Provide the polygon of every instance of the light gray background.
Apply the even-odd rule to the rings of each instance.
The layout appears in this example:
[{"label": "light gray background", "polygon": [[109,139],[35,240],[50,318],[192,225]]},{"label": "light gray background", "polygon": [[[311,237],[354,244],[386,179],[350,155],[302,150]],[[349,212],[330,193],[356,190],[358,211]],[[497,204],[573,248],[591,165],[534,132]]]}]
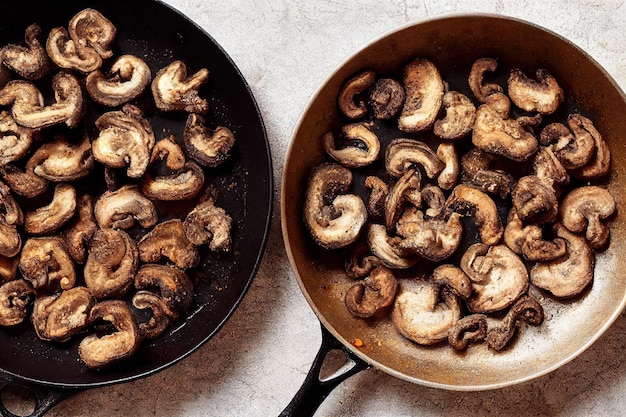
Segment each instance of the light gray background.
[{"label": "light gray background", "polygon": [[[298,389],[316,353],[321,339],[319,323],[300,292],[289,266],[281,237],[278,199],[284,159],[292,132],[301,112],[317,88],[337,65],[367,42],[400,25],[441,14],[467,11],[497,13],[531,21],[567,37],[599,61],[624,89],[626,85],[626,4],[621,0],[539,0],[535,1],[501,0],[356,1],[352,0],[166,0],[192,19],[215,38],[232,57],[249,83],[262,111],[272,149],[276,183],[274,216],[269,244],[259,272],[243,302],[219,334],[182,362],[153,376],[133,382],[85,391],[61,403],[47,415],[54,417],[83,416],[121,417],[136,416],[180,417],[185,416],[277,416]],[[517,386],[489,392],[463,393],[430,389],[402,381],[375,370],[364,371],[344,383],[332,393],[315,416],[502,416],[506,415],[527,416],[622,416],[626,407],[626,365],[622,360],[626,346],[626,320],[622,316],[605,336],[580,357],[545,377]]]}]

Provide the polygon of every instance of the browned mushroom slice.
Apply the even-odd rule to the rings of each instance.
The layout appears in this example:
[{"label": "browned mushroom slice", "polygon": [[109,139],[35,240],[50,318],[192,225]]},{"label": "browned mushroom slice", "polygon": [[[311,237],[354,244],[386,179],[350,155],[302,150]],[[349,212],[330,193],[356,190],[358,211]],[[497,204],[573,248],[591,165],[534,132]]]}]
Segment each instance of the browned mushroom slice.
[{"label": "browned mushroom slice", "polygon": [[134,353],[141,342],[139,331],[132,312],[126,303],[120,300],[107,300],[96,304],[91,310],[89,316],[89,323],[94,325],[101,321],[106,321],[115,327],[115,331],[104,335],[90,334],[81,341],[78,348],[79,358],[90,368],[97,369],[104,368],[116,362],[129,357]]},{"label": "browned mushroom slice", "polygon": [[386,149],[385,156],[385,164],[387,172],[395,177],[399,177],[405,173],[410,167],[417,165],[422,166],[426,174],[430,178],[434,178],[438,176],[445,167],[444,162],[439,159],[434,151],[429,146],[422,142],[417,140],[404,138],[399,138],[391,141]]},{"label": "browned mushroom slice", "polygon": [[436,121],[434,125],[433,131],[439,138],[447,140],[457,140],[467,136],[473,127],[476,114],[476,108],[470,99],[462,93],[455,91],[447,91],[443,97],[442,102],[443,106],[446,110],[446,114],[444,118]]},{"label": "browned mushroom slice", "polygon": [[422,205],[425,209],[424,214],[427,219],[441,218],[445,207],[446,198],[442,190],[438,186],[431,184],[427,184],[421,191],[421,195]]},{"label": "browned mushroom slice", "polygon": [[487,335],[486,340],[489,347],[494,350],[499,351],[506,347],[523,321],[524,322],[536,326],[542,323],[544,319],[544,312],[542,307],[538,301],[529,295],[524,295],[511,307],[502,321],[500,326],[489,328]]},{"label": "browned mushroom slice", "polygon": [[175,137],[172,135],[158,141],[153,148],[150,161],[150,164],[154,164],[158,159],[165,159],[165,166],[171,170],[176,171],[184,168],[185,162],[185,156],[180,146],[175,142]]},{"label": "browned mushroom slice", "polygon": [[24,157],[27,153],[33,141],[34,130],[29,128],[18,125],[8,111],[2,111],[0,114],[0,166],[5,166],[10,163],[18,160]]},{"label": "browned mushroom slice", "polygon": [[68,340],[73,336],[86,330],[88,323],[88,319],[91,308],[95,302],[95,300],[88,289],[84,287],[75,287],[56,294],[47,296],[39,297],[35,300],[31,319],[37,335],[41,339],[47,341],[52,341],[63,342]]},{"label": "browned mushroom slice", "polygon": [[372,131],[363,123],[352,123],[342,127],[342,135],[349,144],[345,147],[338,149],[333,133],[329,132],[324,135],[322,139],[323,148],[330,157],[346,167],[355,168],[363,167],[371,164],[378,158],[381,147],[380,142],[376,134]]},{"label": "browned mushroom slice", "polygon": [[40,237],[36,238],[31,238],[26,241],[20,255],[19,268],[24,278],[31,283],[36,290],[47,290],[54,291],[60,287],[62,289],[68,289],[73,287],[76,281],[76,276],[74,264],[69,254],[64,240],[58,237]]},{"label": "browned mushroom slice", "polygon": [[500,155],[519,162],[527,160],[538,151],[538,142],[534,135],[526,129],[524,125],[515,119],[510,118],[510,99],[502,93],[494,93],[487,97],[486,102],[477,109],[472,139],[474,145],[484,151]]},{"label": "browned mushroom slice", "polygon": [[27,80],[34,80],[42,78],[48,73],[51,67],[51,63],[44,46],[40,42],[39,38],[42,32],[40,26],[35,23],[27,27],[25,33],[25,40],[26,46],[14,44],[10,44],[0,49],[0,56],[2,56],[2,63],[9,68],[14,71]]},{"label": "browned mushroom slice", "polygon": [[468,185],[478,188],[486,193],[498,195],[502,198],[508,196],[514,186],[515,180],[510,174],[502,170],[490,169],[490,166],[495,159],[496,155],[485,152],[477,148],[473,148],[462,157],[461,164],[463,175],[463,182]]},{"label": "browned mushroom slice", "polygon": [[533,173],[543,181],[556,189],[560,186],[564,186],[568,184],[570,180],[570,177],[567,171],[554,153],[551,147],[541,146],[540,147],[533,160]]},{"label": "browned mushroom slice", "polygon": [[445,214],[447,218],[453,212],[458,212],[462,214],[469,214],[474,216],[476,225],[479,231],[482,242],[488,245],[493,245],[499,242],[503,232],[503,226],[495,202],[486,194],[479,190],[463,185],[456,186],[446,202]]},{"label": "browned mushroom slice", "polygon": [[460,162],[455,145],[447,143],[443,143],[438,146],[436,153],[439,159],[445,164],[444,168],[437,177],[437,182],[440,187],[445,190],[450,190],[458,183],[461,172]]},{"label": "browned mushroom slice", "polygon": [[222,164],[229,156],[231,150],[235,143],[235,137],[231,130],[225,127],[219,126],[212,130],[207,127],[204,117],[193,113],[188,116],[185,126],[183,136],[186,149],[189,154],[195,161],[204,166],[212,167],[216,167]]},{"label": "browned mushroom slice", "polygon": [[119,297],[127,293],[132,286],[134,276],[137,270],[139,260],[138,249],[133,239],[125,231],[113,229],[99,229],[94,235],[90,243],[88,256],[84,268],[84,276],[85,284],[96,298],[112,298]]},{"label": "browned mushroom slice", "polygon": [[164,68],[158,71],[151,85],[152,91],[157,108],[163,111],[185,111],[192,113],[205,114],[208,110],[209,105],[207,100],[200,97],[198,89],[208,80],[209,75],[209,71],[204,67],[191,76],[187,78],[187,69],[185,63],[181,61],[174,61]]},{"label": "browned mushroom slice", "polygon": [[489,96],[495,93],[502,93],[503,89],[500,85],[493,83],[484,83],[484,77],[486,72],[494,72],[497,68],[497,61],[492,58],[480,58],[474,62],[471,68],[468,81],[471,91],[479,102],[484,103],[486,102]]},{"label": "browned mushroom slice", "polygon": [[412,168],[406,171],[402,176],[394,185],[388,194],[385,203],[385,225],[388,231],[393,231],[400,216],[404,208],[404,203],[408,202],[416,206],[421,206],[421,195],[420,191],[421,181],[421,176],[416,169]]},{"label": "browned mushroom slice", "polygon": [[352,250],[348,259],[346,260],[345,267],[346,274],[353,279],[360,279],[365,277],[376,267],[382,264],[381,260],[372,254],[368,244],[365,243],[361,243]]},{"label": "browned mushroom slice", "polygon": [[396,293],[397,285],[397,281],[391,270],[384,266],[380,265],[373,269],[369,275],[361,281],[354,284],[347,290],[344,301],[348,310],[354,317],[365,318],[373,317],[380,311],[393,303]]},{"label": "browned mushroom slice", "polygon": [[87,8],[74,15],[71,19],[68,27],[70,36],[79,46],[92,48],[104,59],[111,57],[113,53],[110,49],[111,45],[115,38],[116,32],[115,26],[97,10],[91,8]]},{"label": "browned mushroom slice", "polygon": [[606,189],[595,186],[584,186],[574,189],[565,196],[560,207],[560,213],[563,225],[569,230],[575,233],[584,233],[592,248],[597,250],[602,249],[609,243],[609,227],[603,222],[616,211],[616,203],[614,198]]},{"label": "browned mushroom slice", "polygon": [[586,165],[572,171],[572,175],[578,179],[587,180],[593,180],[605,177],[610,172],[610,161],[611,159],[609,146],[602,137],[600,133],[589,119],[583,118],[581,119],[582,129],[586,130],[592,136],[594,143],[595,154]]},{"label": "browned mushroom slice", "polygon": [[193,300],[193,284],[183,271],[173,266],[153,264],[145,264],[140,268],[135,277],[134,281],[134,285],[137,290],[141,290],[150,291],[158,295],[163,313],[167,316],[170,321],[174,321],[188,312],[191,307]]},{"label": "browned mushroom slice", "polygon": [[456,295],[443,287],[427,283],[413,285],[412,288],[402,288],[396,298],[392,312],[392,320],[394,325],[403,336],[419,344],[426,345],[435,344],[447,339],[449,330],[456,324],[461,317],[461,305]]},{"label": "browned mushroom slice", "polygon": [[76,191],[74,187],[68,183],[63,183],[56,186],[52,201],[47,205],[26,213],[24,226],[24,230],[29,233],[35,235],[44,235],[53,233],[57,231],[68,221],[73,217],[76,209]]},{"label": "browned mushroom slice", "polygon": [[212,198],[200,203],[189,212],[185,218],[183,225],[186,237],[193,244],[197,246],[208,244],[211,251],[229,251],[231,246],[231,237],[232,219],[223,208],[216,206]]},{"label": "browned mushroom slice", "polygon": [[595,151],[594,146],[594,139],[590,131],[584,127],[591,125],[589,120],[578,114],[573,114],[568,117],[568,127],[560,123],[552,123],[543,128],[540,134],[540,140],[543,145],[551,145],[552,149],[564,168],[569,169],[574,169],[579,168],[587,164],[593,156]]},{"label": "browned mushroom slice", "polygon": [[127,104],[119,111],[111,111],[100,116],[95,123],[100,131],[99,136],[92,142],[92,150],[94,158],[98,161],[110,167],[117,168],[127,167],[127,175],[132,178],[139,178],[145,173],[150,161],[151,153],[155,140],[153,129],[149,122],[145,119],[141,110],[135,106]]},{"label": "browned mushroom slice", "polygon": [[17,226],[8,225],[0,221],[0,255],[6,257],[13,257],[20,253],[20,251],[22,244],[21,236],[16,227]]},{"label": "browned mushroom slice", "polygon": [[170,325],[170,319],[165,311],[165,306],[160,296],[150,291],[138,291],[133,295],[132,302],[133,306],[140,310],[150,310],[150,317],[145,320],[138,323],[140,334],[143,339],[153,339],[161,335]]},{"label": "browned mushroom slice", "polygon": [[487,336],[487,316],[483,314],[471,314],[460,319],[450,330],[448,336],[448,343],[456,350],[462,351],[467,349],[470,343],[475,343],[484,341]]},{"label": "browned mushroom slice", "polygon": [[371,87],[369,102],[372,108],[373,116],[378,119],[390,119],[396,116],[401,110],[405,100],[406,95],[403,86],[398,82],[390,78],[386,78],[376,81],[372,88]]},{"label": "browned mushroom slice", "polygon": [[459,268],[451,264],[444,264],[439,266],[433,271],[431,279],[434,284],[446,286],[461,298],[466,299],[471,295],[473,289],[471,281],[467,275]]},{"label": "browned mushroom slice", "polygon": [[141,179],[141,189],[144,195],[149,198],[154,200],[171,201],[189,200],[195,197],[202,190],[204,183],[204,171],[198,164],[193,161],[187,161],[182,170],[176,171],[167,175],[161,175],[153,176],[147,171]]},{"label": "browned mushroom slice", "polygon": [[370,224],[368,229],[367,240],[371,252],[386,266],[392,269],[406,269],[411,267],[417,263],[420,257],[413,255],[404,255],[400,246],[401,238],[397,236],[392,237],[388,235],[385,226],[377,224]]},{"label": "browned mushroom slice", "polygon": [[83,73],[89,73],[99,68],[102,64],[102,57],[94,49],[80,45],[71,39],[70,35],[66,29],[62,27],[56,27],[51,30],[48,36],[46,44],[46,50],[51,60],[60,68],[73,69]]},{"label": "browned mushroom slice", "polygon": [[388,185],[381,179],[375,176],[368,176],[365,180],[365,186],[369,191],[369,199],[367,205],[367,209],[370,216],[380,219],[385,216],[385,206],[389,191]]},{"label": "browned mushroom slice", "polygon": [[538,177],[533,175],[523,177],[518,180],[511,193],[512,206],[515,208],[521,221],[525,223],[542,224],[555,222],[559,210],[557,198],[554,189],[548,184]]},{"label": "browned mushroom slice", "polygon": [[339,92],[338,99],[338,105],[343,114],[347,117],[353,119],[359,118],[363,116],[367,113],[367,108],[365,102],[362,100],[358,100],[357,96],[367,91],[376,82],[376,75],[374,71],[370,70],[366,70],[356,74],[346,81]]},{"label": "browned mushroom slice", "polygon": [[42,194],[48,189],[48,181],[33,173],[31,168],[23,171],[14,164],[8,164],[4,166],[0,166],[0,175],[9,186],[14,193],[28,198],[32,198]]},{"label": "browned mushroom slice", "polygon": [[36,150],[29,160],[26,167],[37,175],[48,180],[57,182],[72,181],[85,177],[89,174],[94,164],[94,160],[91,151],[91,143],[86,135],[80,143],[74,144],[62,139],[44,143]]},{"label": "browned mushroom slice", "polygon": [[317,244],[327,249],[335,249],[349,245],[357,239],[363,226],[367,220],[367,212],[364,202],[359,196],[347,193],[353,181],[353,175],[350,170],[338,164],[332,163],[324,163],[312,169],[309,176],[304,206],[304,217],[305,223],[311,235]]},{"label": "browned mushroom slice", "polygon": [[30,283],[23,279],[17,279],[5,283],[0,286],[0,326],[13,326],[23,322],[28,315],[30,302],[34,297],[34,293],[33,288]]},{"label": "browned mushroom slice", "polygon": [[538,112],[542,114],[553,114],[564,101],[564,92],[554,77],[545,69],[536,69],[534,80],[528,77],[520,69],[513,69],[510,73],[507,83],[509,97],[517,107],[529,112]]},{"label": "browned mushroom slice", "polygon": [[4,223],[11,226],[19,225],[23,223],[24,219],[23,211],[14,198],[9,187],[0,181],[0,222]]},{"label": "browned mushroom slice", "polygon": [[94,205],[93,198],[87,194],[83,194],[77,200],[77,211],[76,216],[72,222],[64,233],[68,246],[69,253],[75,262],[82,264],[86,261],[88,248],[91,240],[97,229],[94,214]]},{"label": "browned mushroom slice", "polygon": [[15,279],[17,274],[17,270],[19,259],[17,256],[13,257],[0,256],[0,283],[8,282]]},{"label": "browned mushroom slice", "polygon": [[199,260],[199,253],[195,245],[190,242],[186,236],[182,221],[179,219],[171,219],[157,225],[138,242],[138,246],[140,259],[144,262],[153,263],[157,262],[163,257],[168,259],[181,269],[188,269],[198,264]]},{"label": "browned mushroom slice", "polygon": [[108,191],[102,194],[96,202],[94,210],[96,221],[101,228],[115,228],[128,229],[137,221],[142,227],[147,228],[153,226],[157,221],[157,216],[156,209],[152,201],[146,198],[139,190],[137,186],[131,185],[127,185],[115,191]]},{"label": "browned mushroom slice", "polygon": [[512,208],[509,212],[507,223],[504,232],[504,242],[511,250],[517,254],[521,254],[526,260],[544,262],[562,258],[567,254],[567,248],[564,240],[557,237],[551,241],[544,239],[544,233],[541,226],[533,224],[525,225],[519,217],[515,208]]},{"label": "browned mushroom slice", "polygon": [[433,125],[441,107],[444,93],[444,84],[439,72],[433,63],[425,59],[417,59],[411,62],[404,68],[403,81],[406,97],[403,108],[398,119],[398,128],[403,131],[408,132],[420,132],[428,129]]},{"label": "browned mushroom slice", "polygon": [[96,102],[103,105],[111,107],[119,106],[132,100],[140,95],[150,83],[151,79],[151,74],[150,69],[146,63],[138,57],[131,55],[122,55],[113,63],[106,77],[100,70],[92,71],[87,77],[85,81],[85,87],[90,97]]},{"label": "browned mushroom slice", "polygon": [[470,279],[474,290],[472,295],[466,300],[470,311],[477,313],[487,313],[499,311],[511,305],[523,294],[527,291],[529,285],[527,269],[521,259],[505,245],[490,246],[479,243],[469,247],[461,259],[460,266]]}]

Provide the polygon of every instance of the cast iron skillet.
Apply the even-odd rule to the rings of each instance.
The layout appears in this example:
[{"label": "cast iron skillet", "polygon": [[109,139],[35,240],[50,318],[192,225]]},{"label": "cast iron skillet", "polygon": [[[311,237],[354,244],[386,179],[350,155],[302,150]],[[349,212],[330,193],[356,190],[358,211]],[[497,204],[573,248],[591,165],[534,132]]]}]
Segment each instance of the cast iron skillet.
[{"label": "cast iron skillet", "polygon": [[[27,2],[13,1],[0,3],[0,44],[23,43],[24,30],[31,23],[38,22],[46,34],[54,26],[66,26],[73,15],[84,8],[93,7],[109,18],[118,29],[113,49],[115,56],[126,53],[137,55],[146,61],[154,74],[175,59],[184,60],[190,73],[206,66],[210,72],[209,82],[200,91],[200,95],[209,99],[211,108],[207,117],[208,126],[222,125],[232,129],[238,141],[229,161],[220,168],[206,171],[206,183],[218,189],[217,205],[223,207],[233,218],[233,245],[231,254],[219,255],[203,251],[201,265],[188,273],[200,282],[195,291],[195,303],[186,320],[182,320],[166,334],[149,343],[144,343],[132,359],[101,372],[89,371],[78,359],[77,350],[78,340],[67,344],[52,344],[39,341],[29,323],[10,329],[0,329],[0,377],[10,383],[28,384],[37,392],[39,403],[33,416],[42,414],[52,405],[75,390],[128,381],[152,374],[184,358],[213,336],[229,318],[249,287],[258,268],[266,244],[271,216],[273,183],[269,145],[259,109],[245,80],[234,63],[214,39],[180,13],[159,1],[149,0],[118,0],[70,2],[61,3],[40,0]],[[172,133],[181,139],[186,114],[162,114],[154,110],[149,91],[139,102],[152,124],[157,140]],[[175,204],[158,206],[160,220],[169,217],[177,209]]]},{"label": "cast iron skillet", "polygon": [[[312,415],[328,393],[344,379],[361,370],[372,366],[401,379],[431,387],[463,391],[492,389],[519,383],[546,374],[573,359],[591,345],[621,313],[626,303],[626,282],[619,272],[626,268],[626,260],[622,255],[626,249],[623,184],[626,166],[623,137],[626,130],[626,97],[609,75],[586,53],[559,35],[523,21],[493,15],[455,15],[428,20],[398,29],[369,44],[338,67],[315,94],[296,127],[286,159],[282,183],[281,219],[285,243],[290,261],[301,289],[323,326],[323,344],[301,390],[281,416]],[[344,271],[345,252],[327,252],[314,244],[301,219],[307,178],[311,168],[326,160],[320,139],[325,132],[334,131],[347,122],[338,115],[336,100],[341,84],[353,74],[365,68],[372,68],[380,74],[398,76],[405,64],[418,57],[430,59],[454,88],[469,93],[466,76],[473,62],[480,57],[496,57],[506,74],[512,66],[527,70],[547,67],[566,91],[566,103],[556,117],[563,117],[572,112],[581,112],[592,120],[612,150],[611,176],[604,184],[617,200],[618,212],[611,222],[612,241],[609,248],[596,256],[595,278],[592,287],[581,296],[569,301],[557,301],[543,293],[542,299],[547,319],[541,327],[527,327],[510,349],[495,355],[483,346],[473,346],[464,354],[455,353],[450,347],[421,348],[400,336],[388,320],[363,320],[353,318],[346,310],[343,299],[346,290],[352,283]],[[345,352],[353,367],[322,382],[318,374],[324,357],[333,348]],[[376,125],[383,145],[392,139],[383,126]],[[362,185],[354,185],[354,192],[367,196]],[[350,343],[358,338],[365,343],[358,349]],[[356,172],[355,183],[363,182],[364,173]]]}]

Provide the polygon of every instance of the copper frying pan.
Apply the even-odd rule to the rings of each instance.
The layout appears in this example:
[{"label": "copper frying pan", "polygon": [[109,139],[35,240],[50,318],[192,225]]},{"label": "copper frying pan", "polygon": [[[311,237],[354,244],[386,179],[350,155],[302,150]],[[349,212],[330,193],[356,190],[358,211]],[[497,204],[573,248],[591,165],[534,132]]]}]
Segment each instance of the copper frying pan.
[{"label": "copper frying pan", "polygon": [[[492,15],[453,15],[425,21],[398,29],[371,43],[348,59],[334,71],[314,96],[296,127],[286,159],[282,182],[281,205],[282,228],[288,255],[298,283],[329,337],[325,337],[322,350],[340,347],[356,364],[351,373],[372,366],[401,379],[431,387],[463,391],[489,390],[515,384],[547,374],[573,359],[598,339],[621,313],[626,303],[626,281],[615,272],[626,269],[624,231],[626,219],[620,212],[625,203],[621,190],[626,168],[623,134],[626,130],[626,97],[610,76],[585,52],[559,35],[524,21]],[[542,301],[548,319],[541,327],[524,329],[524,334],[509,350],[496,354],[480,346],[473,347],[461,355],[446,347],[422,348],[404,339],[387,320],[363,320],[353,318],[344,307],[343,296],[351,282],[342,269],[346,253],[332,253],[315,247],[302,221],[302,211],[308,173],[312,167],[325,160],[320,137],[343,124],[336,109],[337,94],[343,81],[359,70],[370,67],[382,74],[397,74],[405,64],[416,57],[428,58],[438,67],[444,78],[467,72],[477,57],[496,57],[499,62],[524,69],[548,68],[566,90],[566,103],[559,116],[576,111],[592,119],[612,150],[612,169],[605,185],[617,200],[618,212],[611,222],[612,241],[608,249],[597,255],[594,283],[581,297],[566,302],[553,300],[546,295]],[[282,415],[294,415],[295,408],[313,413],[317,405],[311,399],[305,408],[295,404],[307,400],[307,389],[302,389]],[[321,389],[318,384],[314,394],[320,402],[335,385],[325,384]],[[351,343],[360,338],[365,344],[358,349]]]}]

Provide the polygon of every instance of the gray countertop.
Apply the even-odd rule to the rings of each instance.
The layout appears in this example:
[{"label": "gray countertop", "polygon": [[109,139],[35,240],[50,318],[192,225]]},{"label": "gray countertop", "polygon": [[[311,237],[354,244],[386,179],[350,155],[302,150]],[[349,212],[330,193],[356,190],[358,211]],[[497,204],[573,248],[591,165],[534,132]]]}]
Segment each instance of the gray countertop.
[{"label": "gray countertop", "polygon": [[[517,17],[536,23],[569,39],[586,51],[606,69],[624,90],[626,85],[626,4],[621,0],[524,0],[483,0],[479,1],[437,0],[403,1],[360,0],[166,0],[173,6],[189,17],[214,37],[232,57],[249,83],[261,109],[272,149],[275,180],[275,204],[271,235],[261,267],[248,293],[232,317],[218,334],[189,357],[158,374],[132,382],[84,391],[62,402],[47,414],[51,417],[84,416],[120,417],[137,416],[277,416],[288,403],[304,379],[321,341],[319,322],[304,298],[290,269],[281,235],[279,205],[280,180],[290,137],[300,114],[317,88],[341,61],[369,41],[401,25],[440,14],[462,12],[487,12]],[[403,381],[373,369],[364,371],[349,379],[332,392],[315,416],[463,416],[467,415],[566,416],[622,416],[626,407],[626,363],[622,360],[626,346],[626,319],[623,315],[591,348],[574,360],[548,375],[529,382],[495,391],[479,392],[453,392],[428,388]]]}]

